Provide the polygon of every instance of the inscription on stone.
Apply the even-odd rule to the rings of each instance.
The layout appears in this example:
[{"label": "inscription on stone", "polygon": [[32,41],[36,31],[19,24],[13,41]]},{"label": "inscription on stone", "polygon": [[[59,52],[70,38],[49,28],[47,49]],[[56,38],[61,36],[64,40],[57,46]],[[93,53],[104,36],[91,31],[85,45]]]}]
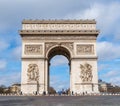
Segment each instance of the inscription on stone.
[{"label": "inscription on stone", "polygon": [[25,52],[23,53],[28,54],[35,54],[42,55],[43,54],[43,50],[41,49],[43,49],[42,45],[25,45]]},{"label": "inscription on stone", "polygon": [[77,45],[77,54],[80,55],[89,54],[93,54],[94,52],[94,45]]}]

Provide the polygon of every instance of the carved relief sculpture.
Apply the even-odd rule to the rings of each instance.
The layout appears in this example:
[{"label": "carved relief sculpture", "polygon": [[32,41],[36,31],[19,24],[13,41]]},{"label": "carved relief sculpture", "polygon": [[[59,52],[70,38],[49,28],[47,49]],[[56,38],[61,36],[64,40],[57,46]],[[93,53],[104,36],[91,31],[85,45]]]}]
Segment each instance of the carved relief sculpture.
[{"label": "carved relief sculpture", "polygon": [[42,45],[25,45],[25,52],[23,53],[28,54],[38,54],[42,55],[43,51],[42,49]]},{"label": "carved relief sculpture", "polygon": [[45,44],[45,48],[46,52],[52,47],[58,45],[65,46],[68,47],[73,53],[73,48],[74,50],[73,46],[73,42],[59,42],[61,43],[55,42],[48,42]]},{"label": "carved relief sculpture", "polygon": [[93,54],[94,52],[93,47],[94,49],[94,45],[77,45],[77,53],[78,55],[87,54]]},{"label": "carved relief sculpture", "polygon": [[90,29],[95,30],[95,25],[93,24],[50,24],[46,23],[48,24],[24,24],[23,27],[24,30],[45,30],[43,29],[50,30],[85,30],[83,29],[89,30]]},{"label": "carved relief sculpture", "polygon": [[81,73],[80,77],[83,83],[84,82],[91,82],[93,77],[92,72],[92,66],[90,64],[86,63],[84,65],[80,64]]},{"label": "carved relief sculpture", "polygon": [[28,80],[29,81],[38,81],[39,77],[39,69],[37,64],[30,64],[29,63],[27,72]]}]

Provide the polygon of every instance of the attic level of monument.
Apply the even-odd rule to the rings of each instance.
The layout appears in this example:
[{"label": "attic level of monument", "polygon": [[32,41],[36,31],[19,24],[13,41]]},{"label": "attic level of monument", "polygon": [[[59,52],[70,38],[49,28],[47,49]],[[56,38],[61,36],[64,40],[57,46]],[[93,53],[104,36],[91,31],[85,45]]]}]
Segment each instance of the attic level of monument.
[{"label": "attic level of monument", "polygon": [[29,34],[36,34],[34,35],[41,34],[45,34],[43,35],[48,34],[46,35],[50,34],[49,35],[53,34],[51,35],[58,34],[63,35],[67,34],[71,35],[72,34],[82,34],[86,35],[90,34],[98,36],[97,35],[99,34],[99,30],[96,29],[96,21],[94,20],[24,20],[22,23],[22,30],[20,30],[20,33],[21,35],[26,34],[26,35]]}]

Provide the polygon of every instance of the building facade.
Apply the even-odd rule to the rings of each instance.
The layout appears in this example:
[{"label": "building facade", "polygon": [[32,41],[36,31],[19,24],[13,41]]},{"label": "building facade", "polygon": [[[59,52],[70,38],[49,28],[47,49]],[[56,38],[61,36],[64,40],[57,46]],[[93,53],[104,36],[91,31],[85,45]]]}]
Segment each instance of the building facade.
[{"label": "building facade", "polygon": [[98,80],[97,63],[96,42],[97,37],[100,31],[96,29],[96,21],[94,20],[23,20],[22,25],[22,30],[20,30],[20,34],[22,39],[22,71],[21,90],[23,94],[33,94],[31,93],[37,92],[41,94],[44,92],[48,93],[49,83],[49,70],[50,62],[51,58],[55,56],[56,55],[63,55],[69,60],[70,72],[70,91],[76,93],[81,93],[85,92],[90,93],[98,93]]},{"label": "building facade", "polygon": [[13,84],[10,88],[11,93],[20,93],[21,91],[21,84]]}]

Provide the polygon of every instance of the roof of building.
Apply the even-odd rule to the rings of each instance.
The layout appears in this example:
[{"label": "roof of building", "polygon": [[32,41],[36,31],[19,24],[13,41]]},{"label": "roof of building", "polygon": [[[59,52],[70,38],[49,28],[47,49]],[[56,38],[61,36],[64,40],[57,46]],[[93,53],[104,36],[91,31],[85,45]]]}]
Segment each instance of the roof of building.
[{"label": "roof of building", "polygon": [[66,20],[60,19],[62,20],[55,20],[57,19],[53,20],[49,19],[50,20],[43,20],[45,19],[39,20],[40,19],[33,20],[31,19],[27,20],[29,19],[24,19],[22,22],[22,24],[96,24],[96,23],[95,19],[90,19],[92,20],[87,19],[85,20],[81,19],[77,20],[73,19],[75,20]]},{"label": "roof of building", "polygon": [[14,84],[11,86],[21,86],[21,84]]}]

